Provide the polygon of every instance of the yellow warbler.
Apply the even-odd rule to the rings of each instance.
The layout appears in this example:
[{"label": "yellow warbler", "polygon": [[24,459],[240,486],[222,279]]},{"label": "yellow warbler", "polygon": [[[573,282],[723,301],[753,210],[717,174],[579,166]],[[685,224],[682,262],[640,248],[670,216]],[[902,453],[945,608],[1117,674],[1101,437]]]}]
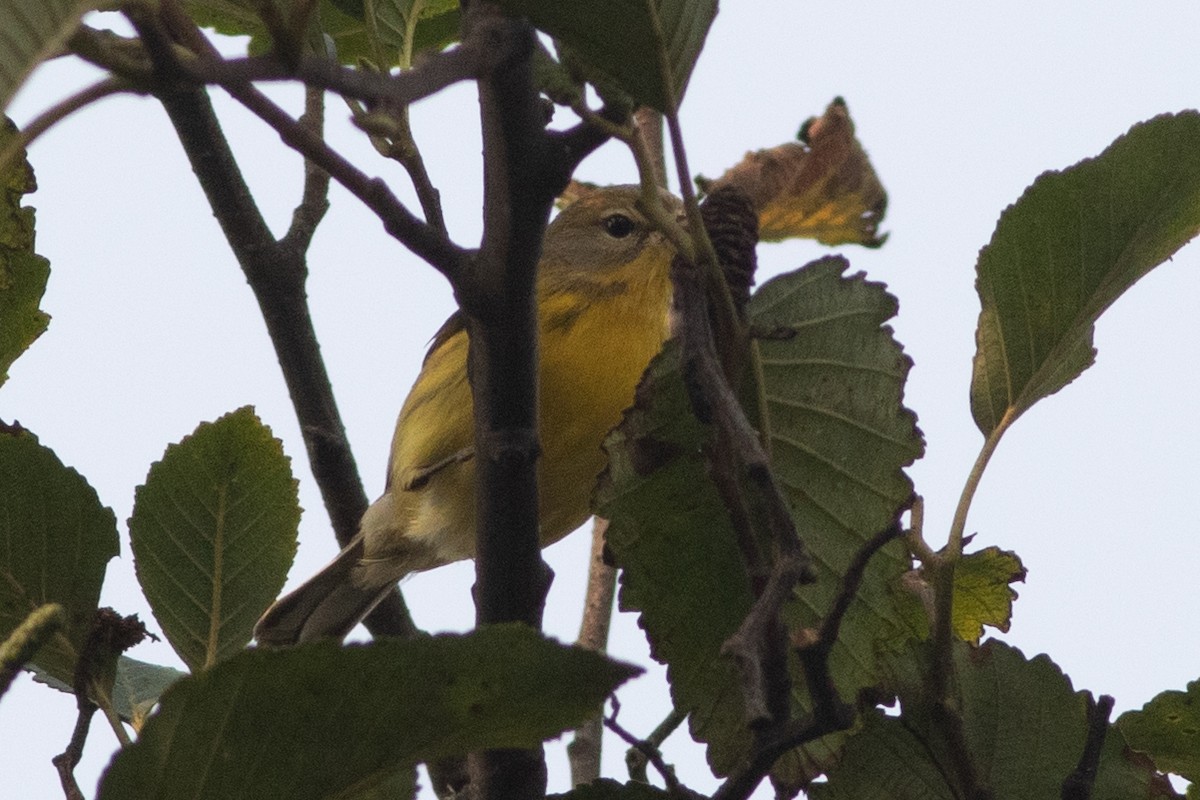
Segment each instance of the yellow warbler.
[{"label": "yellow warbler", "polygon": [[[638,188],[625,186],[592,191],[565,208],[546,230],[537,283],[540,346],[539,409],[542,454],[538,472],[541,545],[552,544],[582,524],[589,516],[589,496],[604,462],[601,441],[631,403],[638,379],[667,336],[671,289],[669,266],[675,250],[636,208]],[[473,406],[467,376],[467,335],[454,318],[436,336],[420,373],[401,410],[394,435],[385,493],[365,512],[357,536],[327,567],[269,608],[256,627],[256,637],[261,644],[278,645],[346,635],[403,576],[474,556],[476,517]]]}]

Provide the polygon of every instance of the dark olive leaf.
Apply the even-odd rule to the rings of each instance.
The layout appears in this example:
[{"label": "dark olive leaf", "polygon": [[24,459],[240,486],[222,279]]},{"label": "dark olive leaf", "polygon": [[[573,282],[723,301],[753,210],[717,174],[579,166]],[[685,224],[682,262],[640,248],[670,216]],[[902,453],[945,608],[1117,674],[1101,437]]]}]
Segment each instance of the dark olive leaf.
[{"label": "dark olive leaf", "polygon": [[308,800],[357,796],[397,779],[397,772],[417,763],[484,748],[533,747],[596,714],[605,698],[621,683],[641,671],[586,650],[553,642],[525,625],[491,625],[468,634],[381,641],[370,645],[343,647],[329,641],[276,651],[248,650],[201,673],[181,679],[162,695],[160,710],[150,717],[136,743],[120,752],[101,781],[100,800],[165,800],[184,796],[198,800]]}]

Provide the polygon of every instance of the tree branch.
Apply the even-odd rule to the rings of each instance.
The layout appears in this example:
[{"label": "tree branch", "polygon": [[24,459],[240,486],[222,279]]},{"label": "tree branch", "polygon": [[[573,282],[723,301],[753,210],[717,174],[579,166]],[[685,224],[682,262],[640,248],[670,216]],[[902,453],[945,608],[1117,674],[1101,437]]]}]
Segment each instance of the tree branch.
[{"label": "tree branch", "polygon": [[[246,82],[229,84],[224,87],[235,99],[274,129],[285,143],[301,154],[313,166],[306,166],[306,183],[314,179],[309,171],[314,165],[341,184],[379,217],[386,231],[419,257],[449,277],[462,270],[470,254],[449,240],[444,225],[427,224],[416,217],[401,203],[382,180],[368,177],[326,143],[317,129],[296,120],[252,85]],[[175,0],[163,0],[164,15],[171,30],[190,49],[209,61],[220,60],[220,55],[189,18],[175,4]]]},{"label": "tree branch", "polygon": [[436,93],[455,83],[476,78],[489,72],[511,55],[504,49],[509,42],[502,36],[491,36],[491,29],[481,28],[471,37],[466,37],[459,46],[430,56],[411,68],[394,75],[346,67],[323,57],[303,56],[293,66],[273,55],[233,59],[207,58],[182,63],[182,70],[193,83],[223,86],[240,85],[261,81],[296,81],[375,105],[402,108]]},{"label": "tree branch", "polygon": [[[272,235],[248,188],[221,129],[206,92],[187,83],[173,54],[173,44],[158,19],[141,6],[130,6],[127,12],[146,47],[161,82],[155,91],[174,127],[220,226],[257,299],[289,391],[309,456],[309,461],[339,542],[344,544],[354,535],[368,503],[335,401],[307,305],[305,290],[307,271],[304,250],[283,247]],[[397,590],[367,618],[367,626],[375,634],[409,635],[416,630]],[[297,124],[309,137],[313,134]]]},{"label": "tree branch", "polygon": [[[641,740],[643,744],[659,751],[666,740],[687,719],[687,714],[677,708],[672,708],[671,712],[655,728],[645,739]],[[649,783],[646,768],[648,760],[643,748],[639,747],[630,747],[626,753],[625,761],[630,778],[636,782]]]},{"label": "tree branch", "polygon": [[[279,243],[283,248],[303,253],[307,253],[316,230],[329,207],[328,194],[330,182],[330,174],[311,159],[304,159],[304,180],[301,199],[294,211],[291,227]],[[308,87],[305,92],[305,113],[297,122],[319,138],[324,128],[325,112],[324,91]]]},{"label": "tree branch", "polygon": [[823,621],[817,639],[798,649],[813,707],[812,718],[819,724],[827,725],[832,731],[847,728],[852,723],[852,711],[840,698],[829,669],[829,656],[840,635],[841,624],[858,591],[870,559],[887,544],[902,535],[901,525],[896,521],[889,527],[875,534],[857,551],[841,580],[838,592],[830,609]]}]

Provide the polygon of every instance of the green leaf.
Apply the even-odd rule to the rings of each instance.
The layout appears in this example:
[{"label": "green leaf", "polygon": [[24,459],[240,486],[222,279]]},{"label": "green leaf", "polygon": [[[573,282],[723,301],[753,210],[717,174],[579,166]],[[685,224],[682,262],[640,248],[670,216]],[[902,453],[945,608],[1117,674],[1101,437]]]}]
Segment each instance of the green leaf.
[{"label": "green leaf", "polygon": [[138,728],[168,687],[188,674],[173,668],[142,661],[121,655],[117,664],[116,680],[112,692],[114,708],[120,716]]},{"label": "green leaf", "polygon": [[1002,214],[991,242],[981,251],[977,267],[977,288],[981,301],[970,405],[977,425],[986,437],[1014,420],[1039,400],[1062,389],[1094,362],[1093,332],[1096,319],[1130,286],[1200,232],[1200,113],[1190,111],[1175,115],[1164,115],[1137,125],[1100,154],[1063,171],[1044,173]]},{"label": "green leaf", "polygon": [[[606,76],[635,98],[662,111],[678,106],[717,10],[717,0],[614,0],[598,4],[589,0],[499,0],[498,5],[511,14],[528,18],[532,24],[568,46],[572,53]],[[660,69],[660,46],[664,52],[669,69],[665,76]],[[656,14],[661,25],[662,41],[656,36],[654,21]]]},{"label": "green leaf", "polygon": [[663,790],[644,783],[636,782],[622,784],[614,780],[602,778],[590,784],[578,786],[566,793],[549,795],[546,800],[668,800],[673,796]]},{"label": "green leaf", "polygon": [[0,637],[7,637],[33,611],[48,603],[59,603],[66,612],[66,627],[38,652],[33,660],[50,674],[71,685],[75,668],[95,616],[107,562],[120,551],[114,514],[101,504],[95,492],[76,471],[64,466],[50,449],[40,445],[31,433],[0,427],[0,520]]},{"label": "green leaf", "polygon": [[650,365],[638,388],[635,404],[605,443],[609,464],[596,493],[597,513],[610,520],[605,540],[621,569],[619,602],[622,610],[638,610],[654,658],[666,664],[674,706],[690,713],[693,734],[705,742],[724,737],[746,746],[742,706],[734,664],[720,655],[722,643],[735,631],[751,606],[753,597],[746,568],[725,508],[710,479],[700,449],[709,431],[694,418],[679,372],[679,348],[671,341]]},{"label": "green leaf", "polygon": [[490,626],[465,635],[441,635],[408,641],[388,640],[364,646],[340,647],[328,641],[279,651],[249,650],[196,675],[182,679],[163,695],[160,710],[149,719],[136,743],[120,752],[102,779],[100,800],[176,798],[235,800],[239,798],[304,800],[356,794],[392,778],[397,770],[413,764],[485,748],[532,747],[596,714],[607,695],[640,670],[579,648],[561,645],[520,624]]},{"label": "green leaf", "polygon": [[[34,252],[34,209],[21,206],[22,196],[36,190],[36,183],[32,169],[22,149],[7,165],[0,165],[0,188],[3,192],[0,208],[0,386],[6,381],[8,368],[48,326],[49,316],[39,308],[49,275],[49,262]],[[0,152],[6,147],[16,134],[16,127],[6,117],[0,132]]]},{"label": "green leaf", "polygon": [[[117,659],[115,681],[111,691],[113,708],[123,720],[133,723],[136,728],[157,702],[166,688],[188,673],[172,668],[142,661],[122,655]],[[56,678],[36,665],[32,665],[29,670],[33,675],[34,680],[51,688],[67,693],[73,693],[74,689],[70,684]]]},{"label": "green leaf", "polygon": [[[977,649],[961,643],[953,653],[965,743],[978,780],[994,797],[1027,800],[1059,800],[1064,779],[1077,768],[1087,735],[1086,706],[1083,692],[1074,692],[1068,679],[1046,655],[1028,660],[1016,649],[992,639]],[[928,674],[927,663],[911,672],[916,681],[901,691],[902,713],[898,719],[873,710],[865,716],[863,728],[849,740],[840,764],[829,772],[828,782],[807,789],[812,800],[947,800],[964,796],[951,745],[942,728],[935,724],[920,679]],[[1102,751],[1092,797],[1119,800],[1175,796],[1166,780],[1126,750],[1119,732],[1110,726]]]},{"label": "green leaf", "polygon": [[255,621],[281,590],[295,553],[299,516],[297,486],[281,444],[247,406],[210,423],[204,423],[180,443],[168,447],[162,460],[151,467],[145,485],[138,488],[129,527],[138,580],[166,637],[191,671],[201,670],[235,653],[249,642]]},{"label": "green leaf", "polygon": [[939,765],[930,758],[921,740],[906,728],[902,722],[885,715],[877,709],[871,709],[864,714],[861,730],[851,738],[843,753],[841,764],[830,773],[828,782],[811,785],[806,794],[814,800],[957,800],[957,796],[948,785]]},{"label": "green leaf", "polygon": [[[446,0],[426,0],[417,7],[421,0],[375,0],[375,28],[378,32],[379,43],[387,47],[388,52],[380,53],[371,43],[371,28],[365,20],[363,0],[322,0],[318,5],[316,19],[320,32],[332,39],[340,63],[354,65],[364,58],[374,62],[382,55],[387,61],[379,67],[397,66],[405,45],[407,11],[415,6],[417,13],[412,52],[417,53],[427,49],[440,50],[458,38],[459,16],[457,5]],[[198,23],[226,35],[246,35],[251,38],[249,49],[252,53],[266,53],[271,47],[269,33],[255,9],[259,0],[187,0],[186,5]]]},{"label": "green leaf", "polygon": [[1200,783],[1200,681],[1191,681],[1185,691],[1171,690],[1160,693],[1138,711],[1127,712],[1118,719],[1117,725],[1132,749],[1148,755],[1160,770],[1180,775],[1195,784]]},{"label": "green leaf", "polygon": [[41,0],[37,3],[26,0],[0,0],[0,108],[6,108],[17,90],[36,66],[59,50],[77,27],[84,13],[97,4],[83,0]]},{"label": "green leaf", "polygon": [[[895,312],[895,302],[881,287],[858,276],[844,277],[845,260],[827,258],[764,284],[750,301],[750,317],[758,332],[769,419],[773,470],[790,503],[799,531],[814,559],[818,582],[801,588],[786,613],[789,625],[798,637],[826,615],[847,565],[866,541],[891,523],[912,492],[902,468],[920,455],[923,445],[913,416],[900,402],[909,362],[883,323]],[[692,735],[709,744],[708,759],[717,774],[727,774],[745,758],[753,741],[745,725],[739,678],[732,664],[720,655],[723,643],[736,630],[753,602],[750,581],[727,511],[709,477],[701,451],[709,432],[693,418],[679,372],[677,349],[669,346],[644,376],[635,404],[606,445],[610,466],[597,494],[598,512],[610,520],[606,540],[621,568],[621,607],[638,610],[655,658],[666,663],[675,706],[690,713]],[[878,681],[876,650],[884,644],[913,635],[895,586],[911,566],[902,544],[896,541],[872,559],[833,653],[834,675],[847,697]],[[793,758],[784,765],[793,771],[776,779],[802,783],[802,762]],[[809,708],[801,674],[795,674],[797,714]],[[813,763],[831,757],[830,742],[822,742],[808,754]]]},{"label": "green leaf", "polygon": [[66,625],[66,615],[62,605],[51,603],[42,606],[32,612],[6,639],[0,640],[0,698],[8,690],[12,681],[21,670],[48,641]]}]

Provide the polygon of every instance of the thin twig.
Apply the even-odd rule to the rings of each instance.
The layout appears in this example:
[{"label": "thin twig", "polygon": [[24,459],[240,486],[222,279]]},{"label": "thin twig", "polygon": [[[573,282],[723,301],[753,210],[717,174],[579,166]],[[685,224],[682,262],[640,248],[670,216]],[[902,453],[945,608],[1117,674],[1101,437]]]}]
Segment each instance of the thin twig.
[{"label": "thin twig", "polygon": [[397,198],[382,179],[369,177],[314,135],[255,88],[230,86],[226,89],[242,104],[274,128],[284,142],[318,165],[374,212],[381,221],[386,232],[403,244],[412,252],[451,279],[466,268],[472,253],[455,245],[442,232],[413,215]]},{"label": "thin twig", "polygon": [[74,769],[81,759],[89,730],[91,720],[98,708],[96,704],[87,699],[86,692],[76,692],[78,713],[71,738],[64,752],[52,758],[52,763],[58,771],[65,797],[69,800],[86,800],[73,774]]},{"label": "thin twig", "polygon": [[674,795],[693,795],[678,780],[674,768],[666,763],[658,747],[636,737],[617,722],[617,716],[620,710],[620,704],[614,696],[611,700],[613,712],[603,718],[604,725],[632,748],[638,750],[655,769],[660,775],[668,792]]},{"label": "thin twig", "polygon": [[381,112],[367,112],[359,104],[349,100],[355,123],[367,133],[376,149],[384,157],[397,161],[406,171],[417,195],[426,222],[444,235],[448,235],[441,203],[440,193],[433,184],[413,135],[407,107],[397,110],[394,114],[386,115]]},{"label": "thin twig", "polygon": [[0,152],[0,170],[5,170],[10,162],[15,156],[48,130],[71,114],[105,97],[120,93],[137,91],[132,84],[119,77],[108,77],[66,98],[40,114],[24,126],[19,131]]},{"label": "thin twig", "polygon": [[665,149],[663,145],[663,115],[655,109],[649,106],[642,106],[635,111],[634,116],[636,130],[646,149],[653,157],[652,164],[655,182],[665,188],[667,187]]},{"label": "thin twig", "polygon": [[[291,226],[279,243],[282,247],[303,253],[308,251],[317,228],[329,208],[328,193],[330,182],[330,174],[311,159],[304,159],[304,179],[301,199],[294,211]],[[315,136],[323,138],[324,124],[324,91],[309,87],[305,91],[305,112],[298,122],[302,126],[312,131]]]},{"label": "thin twig", "polygon": [[[766,510],[766,523],[776,555],[764,587],[746,619],[721,650],[735,659],[742,676],[747,722],[753,727],[782,722],[787,716],[789,681],[780,612],[797,582],[812,582],[811,568],[784,499],[772,477],[765,452],[755,431],[750,427],[724,375],[712,337],[705,294],[696,271],[677,256],[674,271],[679,328],[684,364],[684,379],[698,416],[717,427],[717,445],[712,449],[714,469],[724,472],[729,482],[745,475]],[[758,547],[754,529],[738,529],[737,534],[747,540],[739,543],[743,552],[755,552]],[[731,512],[745,509],[726,500]]]},{"label": "thin twig", "polygon": [[[465,268],[469,253],[451,242],[446,235],[444,226],[431,226],[417,218],[396,197],[382,180],[368,176],[331,148],[311,126],[297,121],[250,83],[229,83],[224,87],[235,99],[274,129],[285,143],[337,181],[378,216],[387,232],[407,247],[415,254],[453,280],[453,275]],[[172,26],[172,33],[182,38],[188,47],[209,60],[220,59],[219,54],[186,16],[174,11],[174,0],[164,2],[164,12]]]},{"label": "thin twig", "polygon": [[[616,569],[604,562],[605,532],[608,526],[608,521],[598,517],[593,522],[592,544],[584,609],[577,645],[598,652],[604,652],[607,646],[616,586]],[[567,748],[573,786],[590,783],[600,777],[603,726],[601,716],[597,715],[579,727]]]},{"label": "thin twig", "polygon": [[[673,708],[667,716],[643,741],[648,745],[656,750],[660,750],[665,741],[687,718],[687,713],[677,708]],[[646,755],[640,748],[630,747],[627,751],[625,759],[627,769],[631,779],[638,782],[648,782],[646,767],[648,763]]]},{"label": "thin twig", "polygon": [[901,535],[901,526],[897,520],[887,528],[875,534],[858,550],[842,577],[833,604],[822,622],[817,638],[798,651],[805,674],[808,689],[813,705],[813,716],[816,721],[828,723],[834,730],[848,727],[852,720],[852,710],[841,700],[829,669],[829,658],[833,647],[840,637],[840,629],[845,616],[857,594],[870,559],[886,545]]}]

